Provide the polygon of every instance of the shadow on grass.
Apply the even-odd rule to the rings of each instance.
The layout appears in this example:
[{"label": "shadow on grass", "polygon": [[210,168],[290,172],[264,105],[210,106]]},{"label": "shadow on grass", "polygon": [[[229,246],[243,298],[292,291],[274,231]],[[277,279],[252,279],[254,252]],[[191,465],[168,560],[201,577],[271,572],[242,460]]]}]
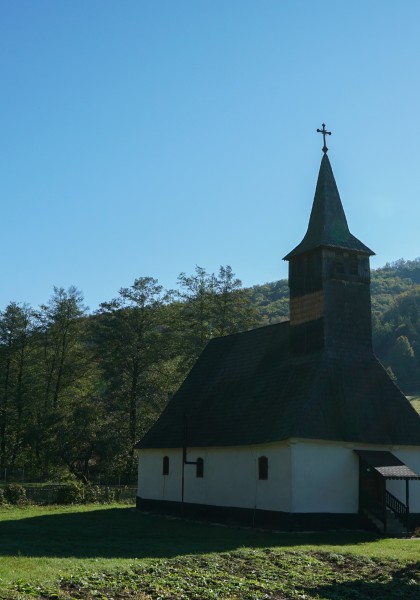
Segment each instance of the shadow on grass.
[{"label": "shadow on grass", "polygon": [[35,557],[122,558],[142,558],[173,557],[178,555],[230,551],[244,546],[254,548],[278,546],[317,545],[343,545],[370,542],[376,539],[373,534],[359,532],[279,533],[235,527],[218,526],[142,513],[132,507],[91,510],[79,513],[76,507],[73,512],[52,513],[12,520],[0,521],[0,556],[18,555]]}]

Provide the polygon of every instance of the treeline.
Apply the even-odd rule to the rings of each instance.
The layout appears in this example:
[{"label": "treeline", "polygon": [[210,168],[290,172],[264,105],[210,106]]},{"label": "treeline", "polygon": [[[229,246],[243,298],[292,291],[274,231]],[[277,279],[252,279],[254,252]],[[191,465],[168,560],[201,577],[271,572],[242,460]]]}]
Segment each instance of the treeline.
[{"label": "treeline", "polygon": [[[372,271],[371,287],[372,295],[372,316],[374,349],[378,357],[404,392],[408,394],[420,394],[420,258],[409,261],[402,259],[392,263],[387,263],[384,267]],[[257,308],[260,321],[265,324],[274,323],[288,318],[289,312],[288,283],[285,279],[276,282],[254,286],[251,291],[251,300]]]},{"label": "treeline", "polygon": [[[282,320],[288,317],[288,287],[286,279],[245,290],[228,265],[213,275],[198,266],[192,275],[180,273],[177,290],[165,291],[154,278],[146,277],[136,279],[130,287],[121,289],[115,298],[103,303],[94,314],[88,314],[80,292],[74,287],[67,290],[56,288],[48,302],[38,308],[10,303],[0,314],[0,474],[19,469],[26,477],[59,480],[70,476],[85,483],[100,480],[104,483],[135,482],[136,464],[133,446],[158,416],[199,355],[209,339]],[[420,259],[388,264],[372,273],[372,305],[375,352],[405,393],[420,393]]]},{"label": "treeline", "polygon": [[136,464],[133,446],[158,415],[210,338],[243,330],[257,325],[256,309],[249,303],[249,295],[229,267],[221,267],[217,276],[197,267],[193,275],[180,274],[176,291],[165,291],[154,278],[138,278],[131,287],[121,289],[117,297],[101,304],[96,314],[88,315],[80,292],[75,287],[65,290],[57,287],[48,302],[37,309],[11,302],[0,315],[0,475],[20,469],[26,478],[61,479],[71,476],[85,483],[92,480],[128,483],[135,480]]}]

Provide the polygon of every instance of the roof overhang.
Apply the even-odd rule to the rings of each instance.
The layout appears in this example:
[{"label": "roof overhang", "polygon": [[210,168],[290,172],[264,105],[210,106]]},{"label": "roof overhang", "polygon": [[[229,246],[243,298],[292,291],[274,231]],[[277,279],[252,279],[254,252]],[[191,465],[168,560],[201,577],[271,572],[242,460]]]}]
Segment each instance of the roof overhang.
[{"label": "roof overhang", "polygon": [[404,480],[420,480],[420,476],[416,473],[393,454],[388,451],[358,450],[353,450],[365,464],[368,467],[373,469],[385,479]]}]

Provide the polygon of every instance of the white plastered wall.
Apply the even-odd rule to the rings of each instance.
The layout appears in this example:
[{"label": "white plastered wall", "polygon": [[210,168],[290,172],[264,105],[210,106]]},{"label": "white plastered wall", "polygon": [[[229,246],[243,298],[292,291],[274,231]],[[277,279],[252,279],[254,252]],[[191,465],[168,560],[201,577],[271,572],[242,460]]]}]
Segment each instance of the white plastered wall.
[{"label": "white plastered wall", "polygon": [[[204,461],[204,478],[196,478],[196,465],[185,465],[184,502],[221,506],[262,509],[298,513],[357,513],[359,492],[359,460],[353,449],[389,450],[420,475],[420,447],[402,447],[301,440],[290,440],[282,443],[243,447],[188,449],[187,460],[194,461],[200,456]],[[181,501],[182,449],[141,450],[139,464],[139,482],[138,495],[145,499]],[[420,481],[410,481],[410,512],[420,512]],[[386,481],[387,489],[405,503],[405,481]],[[269,463],[269,475],[266,481],[258,481],[257,462],[259,456],[267,456]],[[162,473],[162,463],[164,455],[170,458],[170,473],[165,477]]]},{"label": "white plastered wall", "polygon": [[309,442],[290,440],[293,476],[292,481],[292,513],[358,513],[358,459],[350,446],[343,444],[318,441]]},{"label": "white plastered wall", "polygon": [[[409,447],[381,446],[364,444],[297,440],[291,440],[292,488],[292,512],[299,513],[357,513],[359,508],[359,460],[354,450],[357,449],[390,451],[415,472],[420,474],[420,447]],[[420,513],[420,481],[409,481],[409,495],[410,513]],[[386,488],[404,503],[406,486],[405,480],[386,480]]]},{"label": "white plastered wall", "polygon": [[[262,509],[289,512],[291,504],[291,474],[290,447],[286,442],[256,446],[242,447],[188,449],[187,461],[195,461],[200,456],[204,462],[204,478],[196,478],[196,466],[185,464],[184,479],[184,501],[188,503],[205,504],[219,506]],[[159,500],[181,501],[182,485],[182,450],[178,449],[142,450],[139,459],[139,480],[138,494],[141,498]],[[267,480],[258,480],[258,459],[261,455],[268,458],[269,472]],[[168,456],[170,461],[169,475],[162,475],[163,456]]]}]

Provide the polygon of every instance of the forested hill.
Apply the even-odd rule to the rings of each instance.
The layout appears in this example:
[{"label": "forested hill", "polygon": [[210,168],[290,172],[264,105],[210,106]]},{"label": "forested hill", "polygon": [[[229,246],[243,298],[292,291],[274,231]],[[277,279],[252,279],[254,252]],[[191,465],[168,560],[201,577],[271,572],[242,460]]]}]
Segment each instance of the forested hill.
[{"label": "forested hill", "polygon": [[[371,289],[372,293],[373,336],[375,353],[403,389],[407,392],[419,393],[420,387],[420,258],[409,261],[402,259],[392,263],[388,263],[383,267],[372,271]],[[274,323],[287,318],[289,314],[288,283],[286,278],[278,281],[255,286],[250,290],[252,303],[257,307],[260,319],[265,324]]]}]

